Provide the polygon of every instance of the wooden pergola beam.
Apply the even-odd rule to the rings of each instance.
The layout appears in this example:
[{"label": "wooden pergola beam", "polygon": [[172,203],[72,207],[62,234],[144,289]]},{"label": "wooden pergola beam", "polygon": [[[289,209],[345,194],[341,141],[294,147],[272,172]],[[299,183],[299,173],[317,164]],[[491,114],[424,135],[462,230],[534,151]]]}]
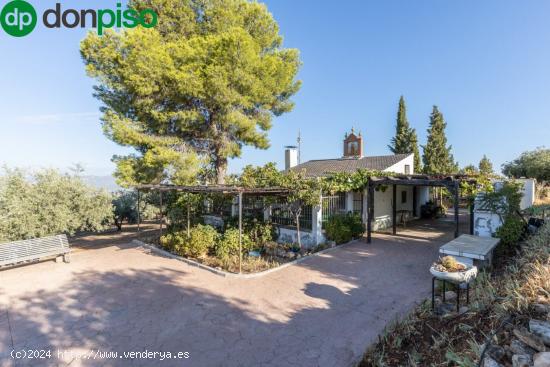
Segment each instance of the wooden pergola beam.
[{"label": "wooden pergola beam", "polygon": [[415,186],[420,186],[443,187],[452,188],[457,181],[451,180],[427,179],[418,179],[410,178],[412,179],[398,178],[391,178],[373,178],[372,181],[375,186],[390,185]]},{"label": "wooden pergola beam", "polygon": [[236,186],[222,185],[204,185],[188,186],[165,184],[144,184],[135,186],[136,189],[141,190],[164,191],[175,191],[191,193],[201,193],[205,194],[210,193],[216,193],[232,195],[238,195],[239,193],[255,195],[286,195],[290,193],[290,189],[279,187],[257,188],[248,188]]}]

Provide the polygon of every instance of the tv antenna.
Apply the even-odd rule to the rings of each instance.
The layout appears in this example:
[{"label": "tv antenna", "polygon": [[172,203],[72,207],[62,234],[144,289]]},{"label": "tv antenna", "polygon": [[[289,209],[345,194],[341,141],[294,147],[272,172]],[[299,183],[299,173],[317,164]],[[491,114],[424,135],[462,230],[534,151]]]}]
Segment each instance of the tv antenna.
[{"label": "tv antenna", "polygon": [[300,129],[298,132],[297,142],[298,148],[298,164],[301,164],[301,138]]}]

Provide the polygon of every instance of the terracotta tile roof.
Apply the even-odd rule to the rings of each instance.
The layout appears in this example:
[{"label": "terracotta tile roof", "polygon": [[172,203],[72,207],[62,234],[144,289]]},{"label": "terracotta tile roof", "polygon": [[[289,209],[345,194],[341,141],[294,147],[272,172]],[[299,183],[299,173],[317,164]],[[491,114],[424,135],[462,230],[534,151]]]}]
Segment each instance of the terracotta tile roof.
[{"label": "terracotta tile roof", "polygon": [[313,177],[326,176],[338,172],[354,172],[359,169],[364,169],[377,170],[381,171],[385,170],[409,156],[411,154],[395,154],[397,155],[376,156],[357,158],[341,158],[335,159],[313,160],[300,164],[290,169],[300,171],[305,170],[306,176]]}]

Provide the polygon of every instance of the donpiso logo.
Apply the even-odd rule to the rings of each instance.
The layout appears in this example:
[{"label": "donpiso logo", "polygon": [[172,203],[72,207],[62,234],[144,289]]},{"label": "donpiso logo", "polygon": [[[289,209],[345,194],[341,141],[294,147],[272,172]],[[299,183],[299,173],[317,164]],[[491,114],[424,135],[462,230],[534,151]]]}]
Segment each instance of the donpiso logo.
[{"label": "donpiso logo", "polygon": [[[119,28],[133,28],[140,26],[147,28],[154,27],[158,21],[157,13],[152,9],[144,9],[140,11],[131,8],[123,9],[120,3],[116,3],[116,9],[84,9],[78,10],[70,8],[68,9],[62,9],[61,3],[57,3],[54,8],[45,10],[42,16],[43,25],[47,28],[82,28],[89,27],[97,29],[98,34],[102,35],[105,29],[116,27]],[[22,37],[27,35],[33,31],[37,23],[37,14],[33,6],[24,0],[14,0],[8,2],[3,8],[0,14],[0,23],[5,32],[14,37]]]},{"label": "donpiso logo", "polygon": [[15,0],[9,2],[5,5],[0,13],[0,24],[6,33],[15,37],[22,37],[27,35],[33,31],[37,22],[37,15],[33,6],[27,2],[22,0]]}]

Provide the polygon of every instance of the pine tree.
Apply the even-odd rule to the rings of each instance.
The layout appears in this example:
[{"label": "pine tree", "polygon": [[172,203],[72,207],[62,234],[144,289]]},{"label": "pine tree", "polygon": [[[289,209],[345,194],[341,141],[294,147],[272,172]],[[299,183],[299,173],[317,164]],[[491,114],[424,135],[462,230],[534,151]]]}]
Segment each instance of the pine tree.
[{"label": "pine tree", "polygon": [[451,153],[451,146],[447,146],[447,139],[445,133],[446,123],[441,112],[439,111],[437,106],[434,106],[430,119],[430,125],[428,132],[427,144],[422,147],[424,151],[423,158],[424,168],[424,172],[428,174],[447,173],[453,173],[457,171],[457,166]]},{"label": "pine tree", "polygon": [[195,182],[201,168],[214,174],[217,183],[224,184],[229,159],[239,157],[245,145],[266,150],[269,146],[268,133],[275,117],[292,110],[294,104],[290,98],[300,89],[300,83],[296,78],[301,63],[297,49],[284,48],[277,22],[264,4],[243,0],[130,0],[129,7],[138,12],[153,8],[159,15],[159,24],[153,28],[138,27],[120,32],[110,32],[101,36],[90,32],[81,43],[81,53],[88,75],[96,79],[95,95],[102,103],[104,131],[108,138],[121,145],[135,148],[135,154],[113,157],[117,167],[116,175],[120,184],[172,182],[177,183]]},{"label": "pine tree", "polygon": [[403,154],[414,153],[414,171],[421,172],[421,163],[418,145],[418,140],[416,130],[410,127],[406,114],[406,107],[404,97],[400,96],[396,125],[396,135],[392,138],[390,146],[388,145],[389,149],[395,154]]},{"label": "pine tree", "polygon": [[478,166],[479,168],[480,173],[486,175],[493,175],[493,167],[492,163],[485,154],[483,157],[480,161]]}]

